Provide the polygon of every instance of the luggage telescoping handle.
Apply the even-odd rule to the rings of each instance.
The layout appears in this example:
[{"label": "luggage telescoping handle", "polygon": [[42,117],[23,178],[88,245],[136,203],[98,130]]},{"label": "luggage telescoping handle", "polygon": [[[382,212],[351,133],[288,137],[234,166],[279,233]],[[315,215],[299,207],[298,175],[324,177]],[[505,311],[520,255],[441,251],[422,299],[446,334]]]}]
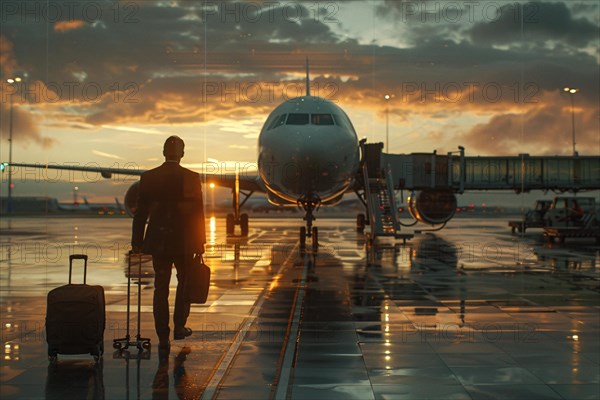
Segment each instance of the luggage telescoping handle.
[{"label": "luggage telescoping handle", "polygon": [[71,284],[72,278],[72,268],[73,260],[76,259],[80,259],[84,260],[84,266],[83,283],[86,284],[87,266],[88,256],[84,254],[74,254],[69,256],[69,284]]},{"label": "luggage telescoping handle", "polygon": [[129,329],[130,316],[131,278],[132,258],[135,256],[138,260],[138,280],[137,284],[138,288],[137,311],[137,333],[136,337],[139,341],[141,337],[140,331],[141,329],[141,275],[142,258],[143,254],[130,251],[128,259],[128,281],[127,304],[127,338],[130,338]]}]

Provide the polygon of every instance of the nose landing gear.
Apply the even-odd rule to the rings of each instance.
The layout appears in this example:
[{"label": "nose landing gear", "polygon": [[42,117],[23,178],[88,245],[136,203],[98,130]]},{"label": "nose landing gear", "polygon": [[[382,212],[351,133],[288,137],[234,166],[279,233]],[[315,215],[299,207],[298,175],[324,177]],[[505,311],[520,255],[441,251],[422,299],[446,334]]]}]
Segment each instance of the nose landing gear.
[{"label": "nose landing gear", "polygon": [[312,247],[315,252],[318,248],[318,228],[312,226],[313,221],[317,219],[313,216],[313,211],[317,210],[320,205],[320,200],[316,198],[312,198],[309,200],[298,200],[299,205],[303,208],[306,213],[303,219],[306,221],[306,227],[300,227],[300,248],[305,250],[306,246],[306,238],[312,238]]}]

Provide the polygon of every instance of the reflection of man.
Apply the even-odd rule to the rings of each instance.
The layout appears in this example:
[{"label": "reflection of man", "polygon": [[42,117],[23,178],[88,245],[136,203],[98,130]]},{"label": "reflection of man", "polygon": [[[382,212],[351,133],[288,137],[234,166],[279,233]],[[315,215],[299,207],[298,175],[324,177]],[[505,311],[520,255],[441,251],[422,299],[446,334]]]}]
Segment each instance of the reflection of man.
[{"label": "reflection of man", "polygon": [[[171,136],[165,142],[163,152],[166,160],[161,166],[143,173],[140,181],[137,208],[133,221],[132,232],[132,247],[134,252],[141,252],[152,255],[155,274],[153,308],[156,330],[160,343],[160,347],[168,347],[170,331],[169,324],[169,306],[168,299],[172,265],[176,267],[178,280],[174,311],[174,340],[182,339],[192,334],[191,329],[185,326],[191,306],[184,301],[183,290],[185,266],[189,264],[195,254],[204,253],[205,231],[201,182],[198,174],[180,166],[179,163],[184,154],[184,141],[176,136]],[[149,217],[148,226],[144,236],[144,226]]]},{"label": "reflection of man", "polygon": [[[174,385],[176,395],[180,399],[199,398],[200,393],[198,393],[199,387],[191,383],[187,375],[184,364],[191,351],[190,347],[183,347],[175,358],[175,361],[173,369]],[[170,399],[169,390],[169,350],[166,349],[162,352],[159,351],[159,361],[158,368],[155,375],[152,386],[152,399],[157,400]]]}]

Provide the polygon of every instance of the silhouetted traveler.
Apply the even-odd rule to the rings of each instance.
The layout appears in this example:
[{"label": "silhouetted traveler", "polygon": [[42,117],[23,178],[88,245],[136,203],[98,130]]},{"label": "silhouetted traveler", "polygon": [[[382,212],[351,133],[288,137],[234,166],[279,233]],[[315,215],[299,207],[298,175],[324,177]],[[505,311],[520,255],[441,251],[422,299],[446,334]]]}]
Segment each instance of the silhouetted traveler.
[{"label": "silhouetted traveler", "polygon": [[[156,331],[160,342],[160,347],[168,347],[170,334],[168,297],[172,266],[175,265],[178,280],[174,311],[174,340],[182,339],[192,334],[191,328],[185,327],[191,304],[184,302],[183,287],[185,272],[194,255],[203,253],[206,240],[201,182],[199,174],[180,166],[179,163],[184,154],[184,141],[176,136],[171,136],[165,142],[163,152],[166,161],[160,166],[142,174],[139,186],[137,207],[132,226],[132,248],[134,253],[142,252],[153,256],[153,264],[155,275],[154,285],[153,310]],[[144,236],[144,228],[148,218],[148,225]]]}]

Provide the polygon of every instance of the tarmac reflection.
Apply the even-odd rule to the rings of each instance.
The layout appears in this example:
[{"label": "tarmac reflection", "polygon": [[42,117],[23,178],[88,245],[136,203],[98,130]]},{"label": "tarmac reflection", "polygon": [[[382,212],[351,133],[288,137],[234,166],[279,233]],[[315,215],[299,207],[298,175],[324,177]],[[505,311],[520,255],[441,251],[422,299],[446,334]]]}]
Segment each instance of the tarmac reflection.
[{"label": "tarmac reflection", "polygon": [[64,400],[65,398],[78,399],[87,399],[100,400],[105,399],[105,391],[103,379],[103,361],[96,363],[69,360],[49,364],[45,389],[45,396],[46,400]]},{"label": "tarmac reflection", "polygon": [[[194,333],[183,341],[172,341],[170,354],[152,346],[139,360],[138,350],[118,352],[119,358],[105,354],[103,364],[94,365],[88,355],[64,356],[48,367],[44,329],[47,291],[66,283],[69,253],[89,251],[94,260],[90,262],[88,282],[105,287],[107,322],[105,349],[124,333],[127,291],[122,258],[129,245],[130,220],[62,220],[43,225],[39,219],[15,218],[12,231],[5,235],[6,222],[2,221],[0,244],[0,331],[5,349],[0,362],[0,396],[2,400],[33,398],[60,399],[165,399],[188,398],[250,399],[279,398],[332,398],[357,399],[400,398],[491,398],[598,398],[600,354],[598,315],[600,246],[578,242],[549,246],[539,237],[510,235],[503,219],[465,218],[441,232],[418,235],[405,245],[384,238],[374,243],[354,231],[355,219],[319,219],[319,251],[298,252],[297,221],[276,218],[256,219],[248,239],[225,237],[225,219],[216,219],[215,242],[205,256],[212,270],[208,303],[194,306],[189,321]],[[141,311],[141,329],[157,344],[152,313],[152,278],[142,270]],[[78,226],[79,247],[74,249],[72,225]],[[140,276],[132,270],[135,282]]]},{"label": "tarmac reflection", "polygon": [[[194,398],[194,385],[192,385],[185,369],[185,362],[191,351],[191,347],[183,347],[174,359],[173,373],[174,391],[179,399],[183,399]],[[170,353],[169,349],[159,349],[158,367],[152,385],[152,400],[160,400],[169,399],[169,357]]]}]

